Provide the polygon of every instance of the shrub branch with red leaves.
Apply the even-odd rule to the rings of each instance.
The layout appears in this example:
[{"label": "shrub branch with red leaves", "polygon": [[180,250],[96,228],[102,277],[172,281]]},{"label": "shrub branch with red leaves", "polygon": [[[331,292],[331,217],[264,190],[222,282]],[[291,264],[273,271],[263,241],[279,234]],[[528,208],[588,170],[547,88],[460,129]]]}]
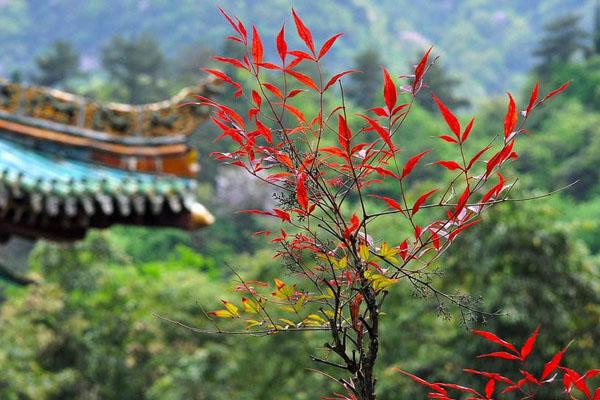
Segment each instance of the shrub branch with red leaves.
[{"label": "shrub branch with red leaves", "polygon": [[403,370],[397,369],[397,371],[409,377],[414,381],[426,387],[430,390],[427,398],[445,400],[453,400],[459,398],[454,396],[466,394],[471,396],[467,399],[477,400],[508,399],[507,393],[516,393],[518,399],[543,399],[538,395],[541,390],[549,386],[562,386],[562,391],[565,399],[576,400],[580,399],[593,400],[600,400],[600,386],[592,392],[588,384],[590,380],[600,374],[600,369],[592,369],[582,374],[563,365],[563,358],[569,346],[556,353],[549,361],[545,363],[541,371],[532,371],[527,363],[528,358],[532,352],[540,329],[539,325],[519,350],[511,343],[500,338],[491,332],[474,330],[472,332],[501,347],[500,351],[479,355],[478,358],[496,358],[505,360],[514,366],[514,378],[510,378],[494,372],[487,372],[470,369],[463,369],[465,373],[481,376],[485,381],[484,389],[479,391],[473,388],[451,383],[431,383]]},{"label": "shrub branch with red leaves", "polygon": [[[334,378],[349,394],[336,396],[341,399],[375,400],[374,368],[378,353],[380,316],[387,292],[395,285],[404,282],[469,309],[460,299],[437,290],[428,279],[428,267],[438,259],[463,231],[477,223],[482,213],[497,204],[511,200],[507,197],[514,183],[506,180],[500,171],[516,157],[516,141],[525,132],[524,125],[533,110],[564,89],[566,85],[540,98],[536,84],[526,109],[520,113],[512,96],[508,94],[508,105],[502,134],[484,148],[471,152],[464,146],[475,130],[473,118],[464,127],[453,112],[434,96],[448,131],[437,138],[455,150],[455,159],[424,162],[432,157],[430,150],[411,155],[410,147],[402,142],[402,129],[432,63],[428,49],[410,76],[401,77],[403,85],[383,67],[383,103],[356,115],[362,126],[352,130],[341,82],[346,75],[358,71],[346,70],[329,75],[324,72],[323,60],[342,34],[335,34],[318,47],[309,29],[293,9],[292,14],[301,49],[292,49],[287,42],[288,31],[283,26],[275,40],[278,60],[265,60],[263,41],[256,26],[250,28],[221,10],[234,32],[228,39],[238,43],[245,50],[240,58],[215,57],[216,61],[236,69],[253,83],[249,86],[219,70],[206,68],[205,72],[235,89],[233,96],[245,110],[241,113],[213,99],[200,96],[192,103],[213,109],[211,119],[221,133],[218,139],[232,141],[235,151],[212,154],[217,160],[240,168],[269,185],[278,193],[279,205],[272,209],[243,211],[276,219],[282,223],[278,234],[262,231],[277,247],[276,255],[292,274],[274,279],[274,284],[240,279],[236,288],[242,298],[238,302],[223,301],[224,308],[208,313],[209,318],[244,318],[247,328],[240,331],[198,330],[204,332],[242,334],[270,334],[299,331],[324,331],[329,335],[326,358],[313,357],[314,361],[340,369],[340,375]],[[455,176],[444,184],[415,195],[410,189],[409,182],[420,168],[437,168],[441,177],[449,169]],[[384,217],[408,229],[390,232],[387,238],[372,237],[371,223]],[[394,198],[377,194],[382,184],[396,186],[398,195]],[[310,113],[297,106],[300,97],[317,105],[317,112]],[[338,103],[330,106],[324,95],[338,90]]]}]

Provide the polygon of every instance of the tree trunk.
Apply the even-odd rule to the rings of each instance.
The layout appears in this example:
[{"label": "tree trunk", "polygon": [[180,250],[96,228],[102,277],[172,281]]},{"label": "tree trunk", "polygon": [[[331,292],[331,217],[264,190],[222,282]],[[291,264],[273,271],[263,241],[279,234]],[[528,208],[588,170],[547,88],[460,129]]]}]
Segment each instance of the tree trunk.
[{"label": "tree trunk", "polygon": [[[360,356],[359,368],[354,374],[352,380],[355,385],[356,393],[359,400],[376,400],[375,388],[376,382],[374,371],[378,354],[378,332],[379,328],[378,321],[379,311],[376,298],[376,293],[368,282],[364,287],[363,294],[367,309],[365,314],[366,318],[362,320],[365,331],[365,338],[361,343],[359,350]],[[362,342],[366,342],[367,348],[362,347]]]}]

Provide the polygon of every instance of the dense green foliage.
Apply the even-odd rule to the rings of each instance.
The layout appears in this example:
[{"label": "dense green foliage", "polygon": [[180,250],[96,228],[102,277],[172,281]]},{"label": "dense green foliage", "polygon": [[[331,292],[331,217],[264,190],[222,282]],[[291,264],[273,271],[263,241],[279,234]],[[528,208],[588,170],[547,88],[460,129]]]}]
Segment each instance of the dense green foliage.
[{"label": "dense green foliage", "polygon": [[[282,272],[277,260],[273,260],[268,238],[251,236],[270,222],[235,211],[246,208],[261,208],[270,201],[270,193],[208,160],[206,154],[224,144],[212,144],[213,132],[203,126],[193,139],[202,154],[199,197],[218,216],[216,225],[198,232],[119,227],[89,235],[84,242],[70,247],[39,243],[31,257],[31,276],[40,283],[24,289],[4,286],[6,300],[0,307],[0,399],[33,399],[310,399],[331,393],[333,387],[325,376],[306,372],[312,365],[307,355],[324,341],[318,335],[255,337],[202,336],[157,318],[157,314],[196,326],[207,326],[202,307],[213,308],[220,294],[228,289],[232,267],[244,276],[266,280]],[[529,127],[531,135],[518,163],[521,178],[514,197],[532,196],[580,180],[572,189],[549,198],[504,206],[464,237],[439,264],[440,276],[431,277],[444,291],[470,294],[486,312],[501,309],[508,315],[488,320],[486,329],[519,342],[541,322],[544,331],[542,347],[553,353],[575,337],[569,356],[583,368],[597,364],[600,338],[600,131],[600,57],[590,55],[555,62],[544,73],[544,92],[570,79],[573,85],[553,106],[553,113],[541,112]],[[105,70],[94,74],[93,84],[70,80],[79,90],[103,98],[132,101],[152,99],[194,80],[195,64],[207,61],[206,47],[219,47],[225,24],[215,24],[217,13],[201,1],[147,2],[130,0],[113,9],[108,2],[75,2],[9,1],[0,6],[0,36],[5,40],[3,69],[29,69],[32,62],[28,55],[46,53],[44,37],[70,36],[84,57],[97,57],[105,45]],[[447,78],[463,78],[462,89],[495,92],[519,83],[534,61],[527,53],[544,22],[568,10],[590,8],[586,1],[504,2],[502,11],[491,2],[463,1],[434,2],[410,8],[393,1],[352,2],[323,1],[298,5],[299,10],[321,35],[338,29],[348,32],[338,57],[350,58],[376,36],[377,50],[401,72],[406,71],[414,50],[401,35],[418,30],[443,53],[443,62],[428,81],[434,93]],[[414,293],[401,289],[390,294],[391,312],[383,318],[380,394],[382,399],[417,398],[423,392],[391,369],[398,366],[428,379],[456,379],[458,368],[478,366],[472,357],[488,349],[464,333],[459,312],[428,293]],[[441,134],[442,125],[424,100],[409,118],[399,139],[419,149],[429,136]],[[505,101],[489,97],[476,110],[479,146],[502,129],[497,123],[505,109]],[[348,101],[366,105],[361,93],[379,82],[379,66],[367,62],[376,56],[365,51],[353,67],[366,70],[367,80],[348,82]],[[287,2],[269,0],[235,10],[265,24],[280,21],[278,13],[287,12]],[[164,56],[154,44],[119,38],[106,45],[115,29],[126,35],[143,30],[154,33],[168,54]],[[135,75],[136,66],[118,70],[119,66],[144,64],[148,52],[154,61],[147,64],[151,87],[137,87],[149,81]],[[416,176],[410,189],[421,193],[438,173]],[[200,38],[203,48],[195,55],[175,50]],[[518,102],[522,109],[538,73],[532,72]],[[462,99],[459,89],[448,83],[446,98]],[[330,25],[318,24],[323,15],[335,15]],[[45,23],[33,30],[30,22],[43,16]],[[476,316],[472,326],[484,326]],[[165,66],[165,58],[172,57],[171,67]],[[398,227],[378,226],[383,232]],[[102,18],[104,25],[89,23]],[[443,156],[444,146],[434,149]]]}]

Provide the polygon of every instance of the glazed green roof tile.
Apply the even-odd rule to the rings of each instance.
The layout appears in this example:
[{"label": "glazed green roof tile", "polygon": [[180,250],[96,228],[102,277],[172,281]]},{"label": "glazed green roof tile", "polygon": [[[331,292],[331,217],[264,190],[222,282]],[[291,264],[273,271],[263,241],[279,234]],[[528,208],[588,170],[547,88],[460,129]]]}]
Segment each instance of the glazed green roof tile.
[{"label": "glazed green roof tile", "polygon": [[178,194],[184,194],[192,191],[195,187],[195,182],[191,179],[172,176],[160,176],[134,171],[127,171],[86,162],[58,157],[54,155],[48,155],[23,146],[4,138],[0,138],[0,181],[12,189],[17,189],[29,192],[40,192],[61,197],[72,195],[91,195],[101,193],[108,195],[123,194],[129,196],[137,194],[148,195],[157,194],[161,195]]}]

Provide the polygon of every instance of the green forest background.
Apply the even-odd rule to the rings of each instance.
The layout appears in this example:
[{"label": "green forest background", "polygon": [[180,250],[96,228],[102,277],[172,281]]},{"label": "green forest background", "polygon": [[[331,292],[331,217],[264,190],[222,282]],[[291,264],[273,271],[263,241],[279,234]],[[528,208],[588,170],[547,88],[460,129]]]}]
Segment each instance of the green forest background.
[{"label": "green forest background", "polygon": [[[485,321],[476,317],[469,323],[520,343],[542,323],[540,364],[574,338],[567,357],[581,369],[597,367],[600,359],[600,59],[600,8],[592,1],[564,0],[524,1],[443,0],[416,2],[401,0],[324,0],[292,2],[319,42],[340,31],[346,34],[328,60],[331,71],[349,67],[365,72],[344,82],[350,104],[358,110],[380,100],[382,63],[397,75],[408,72],[429,44],[440,58],[426,80],[432,91],[463,117],[477,116],[472,147],[481,147],[500,129],[506,106],[505,90],[513,92],[522,106],[538,79],[545,93],[570,79],[570,89],[533,117],[511,175],[521,176],[513,195],[523,197],[542,194],[580,180],[574,187],[542,200],[500,206],[463,237],[440,262],[437,283],[444,291],[472,296],[484,311],[503,310],[507,315]],[[17,271],[38,283],[25,287],[0,279],[0,399],[314,399],[337,390],[324,376],[312,372],[308,354],[327,339],[317,334],[262,337],[202,336],[156,318],[160,315],[203,327],[203,308],[211,309],[231,288],[232,268],[247,277],[267,280],[282,273],[267,239],[251,235],[270,222],[236,210],[267,207],[273,200],[270,192],[238,172],[216,165],[206,154],[227,149],[227,143],[214,143],[215,132],[207,123],[194,134],[193,141],[201,155],[199,197],[218,218],[214,226],[192,233],[175,230],[120,227],[90,233],[84,241],[69,246],[38,241],[27,260],[16,264]],[[211,65],[211,54],[234,54],[238,50],[222,40],[230,32],[214,1],[123,0],[118,2],[65,0],[0,0],[0,74],[15,81],[61,88],[101,100],[143,103],[162,99],[203,78],[197,67]],[[460,368],[480,366],[474,356],[490,349],[467,333],[458,312],[449,305],[422,296],[401,285],[391,295],[383,323],[379,392],[380,399],[423,398],[423,391],[392,370],[397,366],[428,379],[454,380],[466,384]],[[224,0],[217,4],[260,28],[263,41],[274,37],[282,21],[291,22],[289,0],[238,1]],[[428,94],[423,92],[402,136],[413,152],[431,145],[431,137],[445,130]],[[411,189],[417,191],[441,176],[424,172]]]}]

